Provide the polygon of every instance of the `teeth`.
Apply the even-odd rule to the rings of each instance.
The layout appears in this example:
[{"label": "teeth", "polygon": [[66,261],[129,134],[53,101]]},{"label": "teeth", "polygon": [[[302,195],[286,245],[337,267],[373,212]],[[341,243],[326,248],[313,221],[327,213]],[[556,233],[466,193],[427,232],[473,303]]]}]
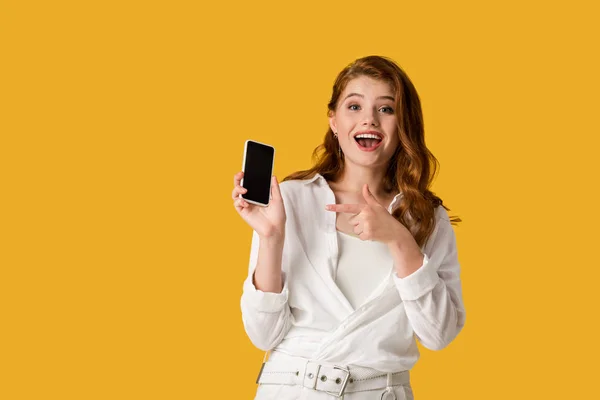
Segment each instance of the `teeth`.
[{"label": "teeth", "polygon": [[356,136],[355,135],[355,139],[363,138],[380,139],[381,139],[380,137],[374,134],[360,134]]}]

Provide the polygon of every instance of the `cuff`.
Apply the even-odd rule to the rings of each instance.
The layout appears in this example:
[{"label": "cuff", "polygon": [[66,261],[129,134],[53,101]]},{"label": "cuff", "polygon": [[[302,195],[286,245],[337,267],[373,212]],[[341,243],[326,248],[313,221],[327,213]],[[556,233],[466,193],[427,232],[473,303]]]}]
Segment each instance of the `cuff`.
[{"label": "cuff", "polygon": [[248,276],[243,285],[243,301],[248,304],[252,308],[261,312],[278,312],[287,304],[288,298],[288,289],[286,273],[282,271],[283,288],[281,293],[265,292],[257,289],[253,283],[253,278],[254,272]]},{"label": "cuff", "polygon": [[397,273],[394,270],[393,278],[400,295],[403,301],[411,300],[415,300],[430,292],[436,286],[440,279],[438,275],[434,264],[429,262],[429,257],[424,253],[423,265],[413,273],[403,278],[398,277]]}]

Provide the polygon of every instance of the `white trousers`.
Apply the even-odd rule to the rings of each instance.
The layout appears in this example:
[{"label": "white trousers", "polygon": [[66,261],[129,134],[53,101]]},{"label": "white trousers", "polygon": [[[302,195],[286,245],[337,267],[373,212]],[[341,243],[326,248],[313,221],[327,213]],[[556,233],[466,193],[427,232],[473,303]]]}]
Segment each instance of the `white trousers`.
[{"label": "white trousers", "polygon": [[402,371],[394,373],[387,373],[368,368],[327,364],[310,360],[302,357],[291,356],[281,352],[273,351],[268,360],[263,366],[258,381],[258,387],[254,400],[414,400],[410,379],[409,371]]}]

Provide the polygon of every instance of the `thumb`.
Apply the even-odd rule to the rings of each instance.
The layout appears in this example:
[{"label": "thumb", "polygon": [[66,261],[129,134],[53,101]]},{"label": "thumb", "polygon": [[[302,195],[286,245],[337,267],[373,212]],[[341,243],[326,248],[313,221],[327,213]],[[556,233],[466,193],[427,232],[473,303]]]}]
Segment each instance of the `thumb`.
[{"label": "thumb", "polygon": [[381,206],[371,192],[368,186],[368,184],[364,184],[363,189],[363,195],[368,204],[372,205],[376,205]]}]

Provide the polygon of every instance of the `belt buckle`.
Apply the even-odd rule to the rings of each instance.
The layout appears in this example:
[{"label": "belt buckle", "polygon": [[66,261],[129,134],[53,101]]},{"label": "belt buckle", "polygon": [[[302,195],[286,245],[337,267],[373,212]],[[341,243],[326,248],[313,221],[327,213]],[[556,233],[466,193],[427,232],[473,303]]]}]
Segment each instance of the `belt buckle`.
[{"label": "belt buckle", "polygon": [[342,386],[339,392],[340,393],[338,393],[327,391],[326,392],[333,395],[337,397],[341,397],[344,393],[346,387],[350,376],[350,372],[349,369],[338,366],[333,366],[333,370],[337,369],[342,371],[346,373],[346,374],[342,383]]}]

